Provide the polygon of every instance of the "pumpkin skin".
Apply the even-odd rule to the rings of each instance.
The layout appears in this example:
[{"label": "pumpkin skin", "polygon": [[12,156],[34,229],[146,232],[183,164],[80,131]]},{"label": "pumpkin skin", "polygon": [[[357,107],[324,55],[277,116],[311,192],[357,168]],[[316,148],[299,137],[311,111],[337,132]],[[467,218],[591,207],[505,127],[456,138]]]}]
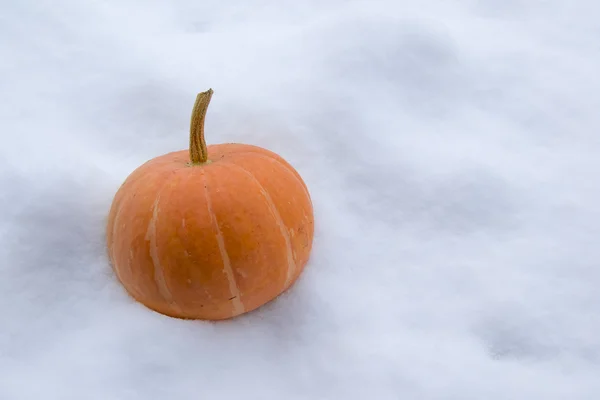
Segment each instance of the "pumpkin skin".
[{"label": "pumpkin skin", "polygon": [[131,173],[116,193],[109,213],[106,235],[109,259],[119,280],[131,296],[149,308],[163,314],[179,318],[217,320],[228,319],[253,310],[272,300],[288,289],[298,278],[308,261],[312,246],[314,229],[313,208],[307,187],[297,171],[279,155],[260,147],[243,144],[219,144],[205,147],[206,161],[199,164],[191,164],[190,152],[185,150],[169,153],[150,160]]}]

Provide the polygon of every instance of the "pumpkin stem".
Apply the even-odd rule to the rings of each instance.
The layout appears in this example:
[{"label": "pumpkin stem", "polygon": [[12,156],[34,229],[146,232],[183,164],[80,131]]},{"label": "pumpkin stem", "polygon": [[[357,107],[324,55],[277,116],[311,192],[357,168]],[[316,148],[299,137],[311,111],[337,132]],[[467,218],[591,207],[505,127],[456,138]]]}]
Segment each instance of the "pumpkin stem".
[{"label": "pumpkin stem", "polygon": [[212,88],[206,91],[198,94],[193,108],[190,127],[190,140],[189,151],[191,164],[196,165],[202,164],[208,162],[208,152],[204,136],[204,123],[207,110],[213,93]]}]

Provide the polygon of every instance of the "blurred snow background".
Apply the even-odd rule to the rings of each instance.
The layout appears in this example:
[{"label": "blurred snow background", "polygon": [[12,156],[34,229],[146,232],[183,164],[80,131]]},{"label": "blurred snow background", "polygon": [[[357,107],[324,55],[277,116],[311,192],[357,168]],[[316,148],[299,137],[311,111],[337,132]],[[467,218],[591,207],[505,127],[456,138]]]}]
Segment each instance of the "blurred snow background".
[{"label": "blurred snow background", "polygon": [[[212,399],[457,399],[597,400],[600,396],[600,111],[600,3],[591,0],[329,1],[254,0],[148,1],[3,0],[0,11],[0,400]],[[238,319],[217,324],[176,320],[153,313],[129,299],[110,271],[104,249],[104,220],[117,187],[134,168],[151,157],[187,147],[189,117],[195,94],[212,86],[215,91],[206,125],[208,143],[234,141],[254,144],[277,151],[297,168],[309,186],[315,207],[316,231],[313,257],[301,279],[287,294],[262,309]]]}]

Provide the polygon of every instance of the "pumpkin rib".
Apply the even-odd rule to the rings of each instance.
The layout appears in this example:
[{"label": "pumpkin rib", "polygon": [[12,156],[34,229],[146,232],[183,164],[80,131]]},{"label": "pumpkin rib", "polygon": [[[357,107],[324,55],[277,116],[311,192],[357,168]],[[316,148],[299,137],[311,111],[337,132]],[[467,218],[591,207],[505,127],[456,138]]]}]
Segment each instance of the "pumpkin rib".
[{"label": "pumpkin rib", "polygon": [[259,156],[259,157],[273,161],[283,167],[291,173],[301,185],[312,204],[312,201],[306,184],[301,177],[298,171],[295,170],[289,163],[276,153],[258,146],[234,143],[221,144],[208,146],[210,150],[217,151],[219,155],[222,147],[227,147],[227,157],[224,161],[233,157],[240,156],[244,156],[250,154]]},{"label": "pumpkin rib", "polygon": [[286,253],[288,264],[286,279],[283,287],[287,287],[291,282],[297,267],[295,258],[292,250],[292,246],[288,229],[285,225],[279,212],[271,197],[263,186],[253,174],[245,168],[228,160],[223,163],[230,165],[248,175],[258,186],[262,195],[265,199],[269,209],[275,220],[275,222],[279,229],[286,245]]},{"label": "pumpkin rib", "polygon": [[[121,212],[124,207],[123,206],[125,199],[124,199],[115,204],[116,208],[114,215],[114,219],[112,219],[112,228],[107,231],[110,235],[107,235],[109,259],[113,266],[116,264],[113,250],[114,246],[115,238],[117,235],[118,222]],[[122,280],[119,272],[117,268],[113,268],[119,280]]]},{"label": "pumpkin rib", "polygon": [[231,263],[225,244],[222,232],[219,226],[217,217],[213,210],[211,198],[209,191],[207,179],[204,171],[201,172],[204,184],[204,191],[206,199],[206,203],[211,220],[211,223],[214,229],[223,264],[223,269],[227,277],[232,298],[231,297],[231,302],[234,316],[245,312],[245,306],[241,298],[238,284],[235,278]]},{"label": "pumpkin rib", "polygon": [[160,199],[167,186],[168,180],[167,178],[158,193],[152,209],[152,215],[149,221],[145,239],[147,241],[153,269],[153,278],[158,290],[159,295],[176,311],[181,311],[180,307],[178,306],[166,281],[164,274],[164,269],[159,256],[158,251],[156,227],[158,216]]},{"label": "pumpkin rib", "polygon": [[[140,166],[129,176],[127,180],[120,185],[115,196],[106,222],[113,225],[113,229],[107,230],[107,247],[109,247],[109,253],[112,258],[112,247],[114,247],[114,240],[115,232],[118,226],[117,220],[124,205],[129,198],[125,196],[129,191],[135,193],[135,190],[144,175],[150,172],[160,175],[173,173],[170,169],[162,170],[168,163],[167,161],[162,161],[150,160]],[[154,166],[157,171],[153,171],[150,167]]]},{"label": "pumpkin rib", "polygon": [[[112,225],[110,241],[109,258],[111,260],[115,273],[120,281],[124,283],[122,271],[129,276],[136,282],[134,271],[131,267],[131,259],[129,256],[124,264],[127,268],[127,272],[123,271],[123,264],[118,264],[118,258],[115,254],[117,247],[115,241],[120,224],[121,212],[134,199],[139,187],[142,186],[145,181],[147,174],[154,174],[156,179],[164,179],[164,186],[169,178],[176,171],[160,168],[169,164],[165,162],[156,162],[159,166],[157,171],[147,170],[145,166],[152,164],[149,162],[139,168],[133,175],[134,179],[122,185],[117,196],[121,196],[115,204],[116,211],[113,219],[109,221]],[[128,235],[130,236],[125,235],[125,241],[130,242],[133,240],[133,234]],[[138,295],[138,287],[132,287],[133,292]],[[126,196],[127,192],[133,193],[133,195]]]},{"label": "pumpkin rib", "polygon": [[[223,271],[223,266],[214,228],[209,213],[203,188],[202,171],[212,170],[213,166],[201,167],[191,167],[187,164],[181,164],[185,166],[168,183],[169,189],[161,194],[159,218],[156,225],[158,252],[164,271],[165,277],[177,305],[182,308],[182,312],[176,312],[163,300],[157,295],[154,282],[149,283],[154,290],[156,308],[169,315],[183,318],[216,320],[224,318],[232,313],[227,276]],[[144,266],[145,275],[152,278],[152,263],[147,255]],[[152,192],[152,201],[156,200],[157,189]],[[211,204],[215,208],[215,199]]]},{"label": "pumpkin rib", "polygon": [[267,159],[274,162],[290,172],[301,185],[305,192],[312,205],[312,201],[309,193],[305,183],[301,178],[298,172],[294,170],[291,166],[281,159],[274,154],[270,154],[266,152],[256,151],[244,151],[232,153],[232,157],[227,158],[233,158],[236,156],[247,154],[252,154],[253,156],[257,156],[263,159]]},{"label": "pumpkin rib", "polygon": [[[159,290],[161,284],[168,292],[171,297],[162,297],[175,315],[187,315],[188,311],[188,306],[186,297],[182,295],[179,278],[179,276],[185,268],[185,264],[180,264],[174,261],[167,251],[165,255],[165,248],[169,248],[172,244],[172,235],[174,226],[172,218],[173,206],[173,201],[183,195],[179,188],[182,186],[198,184],[193,181],[194,176],[187,173],[189,167],[184,163],[176,162],[178,168],[165,181],[165,186],[156,192],[156,204],[160,200],[161,205],[159,207],[160,215],[160,219],[156,218],[154,229],[159,233],[156,238],[156,255],[157,265],[161,266],[160,273],[153,276]],[[180,222],[185,224],[184,219]]]}]

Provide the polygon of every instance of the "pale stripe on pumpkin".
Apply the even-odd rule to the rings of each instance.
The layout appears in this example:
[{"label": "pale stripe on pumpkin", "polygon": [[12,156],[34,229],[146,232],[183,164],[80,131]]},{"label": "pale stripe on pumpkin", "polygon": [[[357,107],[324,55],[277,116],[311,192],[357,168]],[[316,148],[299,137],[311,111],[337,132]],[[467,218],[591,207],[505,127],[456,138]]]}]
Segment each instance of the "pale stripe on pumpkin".
[{"label": "pale stripe on pumpkin", "polygon": [[294,276],[296,269],[296,265],[292,249],[292,245],[288,229],[285,225],[278,210],[269,194],[255,176],[251,172],[239,165],[232,162],[228,162],[226,163],[242,171],[250,177],[258,186],[278,226],[286,245],[287,259],[288,268],[287,269],[286,280],[283,286],[287,287],[291,282]]},{"label": "pale stripe on pumpkin", "polygon": [[156,235],[156,222],[158,217],[160,193],[153,204],[152,217],[150,220],[145,238],[145,240],[149,241],[149,250],[153,265],[154,275],[154,279],[157,285],[158,290],[161,296],[176,309],[179,310],[179,308],[175,303],[172,294],[167,285],[164,275],[163,267],[160,261],[157,244]]},{"label": "pale stripe on pumpkin", "polygon": [[[117,229],[119,226],[119,219],[123,205],[123,199],[119,204],[113,220],[112,231],[111,244],[110,242],[109,252],[110,260],[113,265],[115,273],[121,282],[123,281],[118,266],[117,261],[114,254],[115,250],[115,239],[117,236]],[[128,269],[131,270],[130,263],[127,263]]]},{"label": "pale stripe on pumpkin", "polygon": [[310,195],[303,181],[295,170],[291,169],[291,166],[286,165],[283,161],[277,158],[262,153],[256,152],[252,152],[253,156],[256,156],[260,158],[267,159],[279,165],[286,170],[292,174],[295,179],[299,184],[302,188],[308,200],[312,205],[312,200]]},{"label": "pale stripe on pumpkin", "polygon": [[223,235],[219,226],[217,218],[213,210],[211,201],[207,186],[206,177],[202,172],[204,183],[204,190],[209,214],[214,228],[216,232],[216,237],[223,264],[223,268],[228,280],[230,292],[232,297],[233,315],[239,315],[245,312],[245,308],[240,296],[240,291],[236,281],[229,257],[225,245]]}]

